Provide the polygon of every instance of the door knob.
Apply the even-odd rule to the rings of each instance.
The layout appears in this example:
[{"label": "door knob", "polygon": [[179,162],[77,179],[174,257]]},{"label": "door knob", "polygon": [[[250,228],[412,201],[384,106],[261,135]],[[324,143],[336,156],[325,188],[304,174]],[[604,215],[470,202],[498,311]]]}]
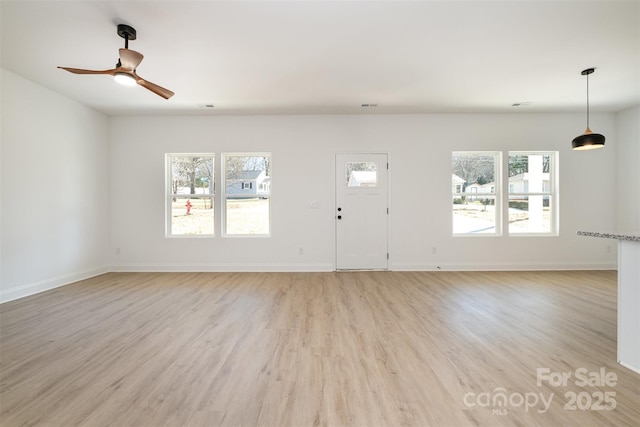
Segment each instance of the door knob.
[{"label": "door knob", "polygon": [[340,215],[338,215],[337,218],[339,220],[343,217]]}]

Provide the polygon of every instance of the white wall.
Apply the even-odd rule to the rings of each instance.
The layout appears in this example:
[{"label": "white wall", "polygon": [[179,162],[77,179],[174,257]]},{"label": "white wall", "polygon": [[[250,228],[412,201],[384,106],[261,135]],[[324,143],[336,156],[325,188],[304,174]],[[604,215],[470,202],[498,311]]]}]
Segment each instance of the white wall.
[{"label": "white wall", "polygon": [[640,106],[620,112],[616,115],[617,145],[617,163],[618,211],[616,231],[620,233],[631,233],[640,234]]},{"label": "white wall", "polygon": [[[514,269],[616,268],[616,242],[575,236],[576,230],[612,230],[616,224],[616,130],[614,114],[591,114],[592,127],[607,136],[607,147],[603,150],[571,152],[571,140],[584,129],[583,114],[511,114],[505,115],[245,116],[191,117],[114,117],[110,119],[111,175],[111,234],[110,253],[113,269],[120,270],[328,270],[334,269],[334,154],[340,152],[389,152],[391,162],[391,213],[390,236],[391,269]],[[451,237],[450,160],[451,150],[558,150],[560,154],[560,235],[556,237]],[[256,239],[219,238],[209,239],[165,239],[164,234],[164,153],[172,152],[236,152],[240,151],[268,151],[272,153],[272,237]],[[320,209],[308,209],[310,200],[319,201]],[[297,254],[300,247],[304,248],[304,255]]]},{"label": "white wall", "polygon": [[0,73],[1,85],[1,247],[0,302],[7,301],[94,275],[108,270],[108,118],[103,115],[3,69]]},{"label": "white wall", "polygon": [[[7,301],[110,270],[332,270],[334,266],[334,154],[340,152],[389,152],[391,163],[391,213],[390,236],[391,269],[491,269],[616,268],[616,242],[575,236],[575,230],[610,231],[622,226],[637,233],[640,219],[639,107],[616,114],[592,114],[592,127],[607,136],[607,146],[601,151],[571,152],[570,140],[582,131],[584,115],[447,115],[144,117],[108,117],[5,70],[0,70],[1,88],[0,301]],[[523,238],[519,237],[464,238],[451,236],[450,189],[450,155],[452,150],[560,150],[560,237]],[[164,156],[166,152],[206,152],[271,151],[273,156],[272,237],[257,239],[165,239],[164,234]],[[319,201],[319,209],[308,209],[310,200]],[[615,185],[626,181],[624,190]]]}]

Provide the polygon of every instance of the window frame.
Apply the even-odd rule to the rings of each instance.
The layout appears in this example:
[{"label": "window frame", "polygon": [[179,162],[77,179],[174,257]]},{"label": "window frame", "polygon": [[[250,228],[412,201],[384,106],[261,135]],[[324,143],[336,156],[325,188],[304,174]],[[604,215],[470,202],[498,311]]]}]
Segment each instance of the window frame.
[{"label": "window frame", "polygon": [[[165,238],[216,238],[216,183],[215,179],[216,171],[216,158],[215,153],[165,153]],[[213,169],[211,175],[213,181],[211,194],[196,195],[173,193],[173,159],[180,157],[210,157]],[[173,198],[181,198],[209,200],[213,211],[212,224],[212,233],[194,234],[177,234],[173,233]]]},{"label": "window frame", "polygon": [[[461,155],[495,156],[495,191],[487,193],[478,193],[476,188],[472,188],[477,192],[466,192],[460,186],[460,191],[456,191],[456,186],[452,185],[452,201],[458,198],[471,195],[476,198],[482,196],[495,197],[496,214],[495,223],[496,233],[482,233],[478,232],[466,233],[454,233],[454,225],[452,216],[451,232],[453,237],[554,237],[559,235],[560,212],[559,205],[559,151],[549,150],[477,151],[451,151],[451,157]],[[539,196],[548,197],[549,203],[549,213],[550,231],[538,232],[516,232],[510,231],[509,212],[509,206],[510,196]],[[536,192],[523,191],[517,192],[513,191],[514,187],[509,180],[509,159],[513,156],[526,156],[529,155],[549,155],[549,183],[546,191]],[[453,213],[454,203],[451,208]],[[454,172],[452,166],[451,173]]]},{"label": "window frame", "polygon": [[[551,150],[538,151],[534,150],[508,151],[506,157],[505,168],[507,169],[506,178],[506,185],[507,190],[505,194],[506,203],[505,204],[505,234],[511,237],[554,237],[559,235],[559,181],[558,177],[559,165],[559,152]],[[511,196],[547,196],[549,201],[550,228],[550,232],[514,232],[510,231],[509,213],[509,202]],[[549,155],[549,182],[547,191],[535,192],[524,191],[520,192],[511,192],[512,187],[509,182],[509,159],[513,156],[527,156],[530,155]]]},{"label": "window frame", "polygon": [[[473,156],[494,157],[494,191],[487,193],[477,193],[477,188],[472,188],[476,192],[465,192],[461,183],[459,192],[453,190],[452,185],[451,201],[451,221],[452,219],[451,231],[453,237],[499,237],[503,235],[503,219],[502,196],[502,185],[498,185],[502,180],[502,151],[491,151],[485,150],[481,151],[471,150],[464,150],[460,151],[451,151],[451,160],[455,155],[462,156]],[[453,200],[457,198],[468,197],[472,194],[477,198],[479,194],[495,200],[494,205],[494,232],[490,233],[472,232],[454,232],[453,206],[454,208]],[[449,173],[453,174],[452,166]]]},{"label": "window frame", "polygon": [[[271,237],[272,224],[271,223],[272,212],[271,201],[272,195],[271,190],[273,159],[271,152],[230,152],[226,153],[221,153],[220,158],[221,165],[220,170],[221,191],[220,200],[220,210],[221,234],[222,238],[267,238]],[[268,200],[268,232],[264,234],[232,234],[227,231],[227,219],[228,215],[227,210],[228,195],[227,190],[227,169],[226,171],[227,159],[231,157],[267,157],[269,160],[269,194],[256,197]],[[256,192],[260,189],[260,185],[255,185]],[[251,181],[249,189],[254,189]],[[246,183],[243,181],[242,189]]]}]

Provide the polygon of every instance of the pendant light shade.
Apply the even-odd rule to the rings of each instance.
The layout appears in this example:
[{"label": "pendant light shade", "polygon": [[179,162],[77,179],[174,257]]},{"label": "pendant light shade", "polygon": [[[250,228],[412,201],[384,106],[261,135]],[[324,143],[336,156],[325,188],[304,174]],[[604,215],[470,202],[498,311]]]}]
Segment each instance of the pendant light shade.
[{"label": "pendant light shade", "polygon": [[573,150],[590,150],[604,147],[605,141],[604,135],[596,133],[593,133],[589,127],[589,89],[588,76],[594,72],[595,68],[590,68],[582,71],[581,74],[587,76],[587,126],[585,132],[573,139],[572,144]]},{"label": "pendant light shade", "polygon": [[575,150],[587,150],[599,148],[603,147],[605,143],[605,136],[601,134],[593,133],[588,127],[583,134],[573,139],[572,144],[572,148]]}]

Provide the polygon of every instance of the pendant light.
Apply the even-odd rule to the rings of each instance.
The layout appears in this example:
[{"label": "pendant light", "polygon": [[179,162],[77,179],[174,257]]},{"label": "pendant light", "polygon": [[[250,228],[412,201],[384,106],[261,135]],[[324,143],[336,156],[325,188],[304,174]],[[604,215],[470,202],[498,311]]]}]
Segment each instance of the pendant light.
[{"label": "pendant light", "polygon": [[587,126],[585,132],[581,135],[573,139],[572,144],[573,150],[590,150],[604,147],[605,139],[604,135],[596,133],[593,133],[589,127],[589,74],[591,74],[596,70],[593,68],[589,68],[582,71],[581,74],[587,76]]}]

